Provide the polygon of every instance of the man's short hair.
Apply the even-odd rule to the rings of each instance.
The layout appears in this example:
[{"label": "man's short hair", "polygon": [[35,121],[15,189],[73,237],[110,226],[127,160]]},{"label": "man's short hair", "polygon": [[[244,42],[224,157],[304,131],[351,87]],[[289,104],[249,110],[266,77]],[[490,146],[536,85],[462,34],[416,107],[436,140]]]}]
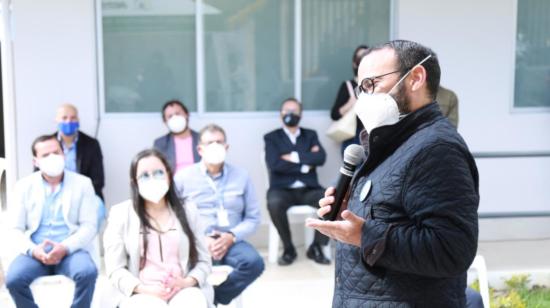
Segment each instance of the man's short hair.
[{"label": "man's short hair", "polygon": [[367,55],[374,51],[389,48],[395,51],[400,72],[400,76],[402,76],[408,71],[429,55],[432,56],[422,64],[427,72],[426,80],[428,89],[431,97],[435,100],[439,86],[441,73],[437,55],[433,50],[418,43],[412,41],[402,40],[394,40],[369,48],[367,51]]},{"label": "man's short hair", "polygon": [[293,97],[289,97],[282,101],[280,105],[279,111],[282,111],[283,107],[285,103],[291,101],[295,102],[299,105],[300,111],[301,114],[303,107],[300,101],[297,99]]},{"label": "man's short hair", "polygon": [[199,142],[203,140],[202,139],[203,135],[207,132],[219,132],[223,135],[225,143],[227,140],[226,134],[223,128],[220,126],[216,124],[208,124],[199,131]]},{"label": "man's short hair", "polygon": [[169,106],[176,105],[180,106],[188,116],[189,114],[188,108],[180,101],[178,100],[170,100],[163,105],[162,110],[161,112],[163,121],[167,120],[165,118],[164,112]]},{"label": "man's short hair", "polygon": [[62,147],[60,142],[57,138],[57,135],[55,134],[51,135],[42,135],[36,138],[33,142],[31,146],[31,150],[34,158],[35,156],[36,158],[36,147],[35,149],[36,144],[52,139],[56,141],[59,145],[59,146],[62,150]]}]

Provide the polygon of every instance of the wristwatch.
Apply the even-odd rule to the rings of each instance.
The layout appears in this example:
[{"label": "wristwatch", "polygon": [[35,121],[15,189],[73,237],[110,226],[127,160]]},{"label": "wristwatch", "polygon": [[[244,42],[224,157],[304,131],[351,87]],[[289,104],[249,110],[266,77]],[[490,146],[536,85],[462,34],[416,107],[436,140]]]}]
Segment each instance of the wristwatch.
[{"label": "wristwatch", "polygon": [[236,243],[237,240],[235,234],[233,232],[229,231],[226,232],[230,234],[233,236],[233,244]]}]

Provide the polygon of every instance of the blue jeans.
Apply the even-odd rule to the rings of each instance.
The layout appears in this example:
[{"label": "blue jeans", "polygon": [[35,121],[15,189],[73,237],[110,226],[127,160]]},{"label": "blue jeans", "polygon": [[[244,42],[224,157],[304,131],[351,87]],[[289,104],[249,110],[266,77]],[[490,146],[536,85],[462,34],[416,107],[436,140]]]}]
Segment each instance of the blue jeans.
[{"label": "blue jeans", "polygon": [[228,304],[236,297],[262,273],[264,269],[264,263],[262,258],[253,246],[244,241],[239,241],[232,245],[224,257],[219,264],[232,266],[233,270],[225,282],[215,288],[215,302],[216,304],[220,303],[226,305]]},{"label": "blue jeans", "polygon": [[17,308],[38,308],[34,301],[32,293],[30,289],[30,284],[38,277],[49,275],[64,275],[72,279],[75,283],[75,290],[72,307],[75,308],[85,308],[90,307],[95,286],[95,282],[98,274],[96,266],[87,251],[83,250],[76,250],[78,251],[64,257],[58,265],[45,265],[39,261],[27,255],[19,255],[11,264],[7,272],[6,285],[15,303]]},{"label": "blue jeans", "polygon": [[466,308],[482,308],[484,307],[482,299],[480,293],[469,287],[467,287],[466,290]]}]

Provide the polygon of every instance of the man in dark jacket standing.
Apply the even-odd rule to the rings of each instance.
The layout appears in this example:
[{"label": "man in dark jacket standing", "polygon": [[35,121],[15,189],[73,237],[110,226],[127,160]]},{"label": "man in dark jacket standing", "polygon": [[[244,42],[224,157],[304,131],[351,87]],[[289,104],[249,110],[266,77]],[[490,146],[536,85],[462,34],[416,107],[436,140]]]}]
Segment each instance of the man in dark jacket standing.
[{"label": "man in dark jacket standing", "polygon": [[65,169],[84,175],[91,179],[96,195],[103,200],[103,195],[102,190],[104,186],[104,178],[103,157],[99,143],[96,139],[86,134],[79,130],[79,118],[77,108],[71,104],[63,104],[57,109],[56,120],[58,127],[56,134],[58,139],[62,145],[65,158]]},{"label": "man in dark jacket standing", "polygon": [[[308,225],[338,240],[336,260],[336,275],[333,307],[465,307],[466,273],[477,251],[478,225],[477,211],[479,202],[477,167],[465,143],[451,123],[442,115],[435,101],[440,78],[440,70],[436,54],[431,50],[417,43],[397,40],[372,48],[363,59],[359,68],[360,94],[355,110],[366,129],[362,134],[362,144],[369,155],[352,180],[349,202],[339,221],[308,220]],[[320,202],[321,208],[318,212],[320,216],[328,212],[333,201],[334,188],[328,188]]]},{"label": "man in dark jacket standing", "polygon": [[[283,255],[278,259],[278,265],[289,265],[296,259],[297,255],[295,248],[292,242],[288,219],[286,212],[291,206],[307,204],[316,207],[318,201],[323,195],[324,190],[318,183],[316,168],[323,165],[326,159],[326,153],[319,141],[315,131],[298,126],[302,113],[302,106],[295,98],[289,98],[281,103],[281,119],[283,123],[283,127],[264,135],[265,147],[265,157],[268,170],[270,186],[267,195],[267,204],[270,216],[278,232],[283,243],[284,249]],[[307,257],[321,264],[331,263],[323,254],[321,247],[328,243],[328,238],[316,231],[315,238],[307,252]]]}]

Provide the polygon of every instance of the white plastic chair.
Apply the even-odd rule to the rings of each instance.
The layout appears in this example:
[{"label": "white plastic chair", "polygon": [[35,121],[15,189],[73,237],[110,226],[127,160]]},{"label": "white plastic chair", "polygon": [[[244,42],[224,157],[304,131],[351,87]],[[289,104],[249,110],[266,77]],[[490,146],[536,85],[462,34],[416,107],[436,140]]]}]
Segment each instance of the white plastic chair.
[{"label": "white plastic chair", "polygon": [[[269,232],[268,253],[268,261],[271,263],[276,263],[279,249],[280,238],[277,230],[272,222],[270,222]],[[293,206],[287,210],[287,215],[290,221],[292,221],[292,218],[297,216],[316,217],[316,210],[312,207],[308,205],[297,205]],[[314,230],[304,225],[304,234],[305,238],[304,242],[306,247],[313,242],[314,234]],[[328,245],[324,248],[324,252],[329,260],[331,255],[330,252],[330,245]],[[328,253],[326,252],[326,247],[328,247]]]},{"label": "white plastic chair", "polygon": [[[75,285],[71,279],[63,275],[49,275],[40,277],[34,280],[30,286],[34,298],[36,303],[39,307],[70,307],[73,301]],[[95,251],[91,257],[98,268],[98,273],[100,270],[99,241],[101,237],[97,236],[93,239]],[[99,274],[98,277],[91,306],[93,308],[100,308],[100,304],[102,293],[98,287],[100,279]]]},{"label": "white plastic chair", "polygon": [[480,255],[477,255],[474,260],[470,267],[470,269],[476,270],[479,283],[480,293],[482,298],[483,304],[486,308],[490,307],[490,297],[488,279],[486,263],[484,257]]},{"label": "white plastic chair", "polygon": [[[211,273],[207,279],[208,283],[212,285],[212,286],[216,286],[220,285],[227,280],[227,278],[233,270],[232,266],[226,265],[213,265]],[[234,298],[231,303],[237,308],[243,308],[242,297],[242,292],[238,297]]]},{"label": "white plastic chair", "polygon": [[6,159],[2,157],[0,157],[0,210],[4,210],[7,208],[5,203],[6,201],[6,184],[4,179],[3,181],[3,176],[7,168]]},{"label": "white plastic chair", "polygon": [[[276,263],[279,249],[280,236],[272,221],[270,221],[268,247],[268,262],[272,263]],[[286,213],[290,223],[295,216],[304,216],[317,218],[316,209],[308,205],[294,205],[288,209]],[[304,234],[305,238],[304,242],[306,248],[314,241],[314,230],[306,226],[304,221]],[[263,163],[267,189],[269,189],[269,178],[267,165],[265,163],[265,152],[262,151],[261,159]],[[332,256],[331,250],[330,239],[329,243],[323,247],[323,252],[330,261]]]},{"label": "white plastic chair", "polygon": [[40,277],[34,280],[30,287],[36,304],[41,308],[70,307],[73,301],[75,286],[74,282],[68,277],[61,275],[50,275]]}]

